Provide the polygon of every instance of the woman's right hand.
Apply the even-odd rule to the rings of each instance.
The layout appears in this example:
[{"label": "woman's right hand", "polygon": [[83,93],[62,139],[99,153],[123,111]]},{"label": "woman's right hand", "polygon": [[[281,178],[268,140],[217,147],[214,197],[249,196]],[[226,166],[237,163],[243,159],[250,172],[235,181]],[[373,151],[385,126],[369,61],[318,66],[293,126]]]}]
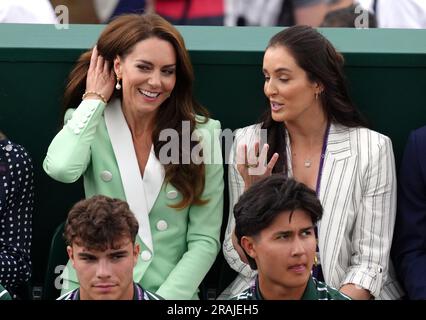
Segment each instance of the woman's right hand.
[{"label": "woman's right hand", "polygon": [[[86,92],[95,92],[101,94],[104,98],[108,102],[114,90],[115,82],[114,72],[110,66],[108,61],[98,54],[97,47],[95,46],[92,51],[90,63],[87,75],[86,86]],[[89,94],[85,97],[96,98],[101,98],[95,94]]]},{"label": "woman's right hand", "polygon": [[267,162],[267,155],[269,147],[269,144],[264,144],[259,155],[259,152],[259,143],[256,141],[254,149],[250,152],[248,152],[246,144],[239,145],[237,149],[237,169],[242,177],[245,184],[245,191],[254,183],[272,174],[272,171],[279,157],[278,153],[274,153],[274,154],[268,164]]}]

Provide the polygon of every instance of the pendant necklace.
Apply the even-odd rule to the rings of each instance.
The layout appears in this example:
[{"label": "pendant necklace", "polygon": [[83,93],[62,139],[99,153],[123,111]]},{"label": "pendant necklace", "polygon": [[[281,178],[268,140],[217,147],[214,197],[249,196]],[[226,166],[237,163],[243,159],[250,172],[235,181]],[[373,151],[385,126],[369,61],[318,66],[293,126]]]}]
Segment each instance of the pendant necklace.
[{"label": "pendant necklace", "polygon": [[[323,139],[323,142],[321,154],[321,160],[323,159],[325,154],[327,143],[328,136],[330,127],[330,125],[328,122],[326,129]],[[304,167],[306,168],[310,168],[312,164],[312,160],[311,157],[309,157],[304,160]]]},{"label": "pendant necklace", "polygon": [[310,168],[312,164],[312,160],[308,158],[309,159],[305,159],[304,161],[304,165],[306,168]]}]

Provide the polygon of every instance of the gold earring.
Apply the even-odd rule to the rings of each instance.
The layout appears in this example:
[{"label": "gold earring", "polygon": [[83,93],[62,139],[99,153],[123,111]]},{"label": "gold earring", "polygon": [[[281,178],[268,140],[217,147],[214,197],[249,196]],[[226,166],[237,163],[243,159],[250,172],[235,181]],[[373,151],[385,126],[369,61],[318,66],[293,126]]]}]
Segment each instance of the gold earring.
[{"label": "gold earring", "polygon": [[117,81],[115,88],[118,90],[120,90],[122,87],[120,83],[120,79],[118,76],[116,77]]},{"label": "gold earring", "polygon": [[314,262],[314,266],[317,267],[318,265],[318,258],[316,254],[315,253]]},{"label": "gold earring", "polygon": [[319,93],[317,93],[319,92],[315,93],[315,99],[318,100]]}]

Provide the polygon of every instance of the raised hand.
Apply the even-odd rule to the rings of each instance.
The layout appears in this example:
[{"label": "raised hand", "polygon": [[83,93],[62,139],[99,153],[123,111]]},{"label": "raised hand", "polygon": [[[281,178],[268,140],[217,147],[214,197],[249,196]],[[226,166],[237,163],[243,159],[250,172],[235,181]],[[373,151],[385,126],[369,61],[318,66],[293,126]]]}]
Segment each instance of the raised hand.
[{"label": "raised hand", "polygon": [[114,90],[115,80],[114,73],[111,67],[109,62],[105,60],[102,56],[98,54],[97,47],[95,46],[92,51],[90,63],[87,75],[86,86],[86,92],[95,92],[92,94],[88,93],[86,97],[94,98],[98,98],[103,97],[107,101],[109,100]]},{"label": "raised hand", "polygon": [[259,144],[260,143],[256,142],[254,148],[249,151],[247,149],[247,145],[245,144],[238,145],[237,150],[237,169],[242,177],[245,184],[245,190],[247,190],[252,184],[261,179],[265,177],[270,176],[279,156],[278,153],[274,153],[274,154],[268,164],[267,161],[267,155],[269,147],[269,144],[264,144],[259,155],[259,151]]}]

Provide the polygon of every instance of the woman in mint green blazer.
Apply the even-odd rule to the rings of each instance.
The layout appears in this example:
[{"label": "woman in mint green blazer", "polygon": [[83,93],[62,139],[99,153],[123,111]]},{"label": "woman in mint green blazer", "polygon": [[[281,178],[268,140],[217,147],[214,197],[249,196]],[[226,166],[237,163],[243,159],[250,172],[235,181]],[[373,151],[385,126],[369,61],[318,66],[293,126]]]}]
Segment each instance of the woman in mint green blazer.
[{"label": "woman in mint green blazer", "polygon": [[[44,169],[52,178],[65,183],[73,183],[83,174],[86,197],[99,194],[122,199],[128,202],[140,225],[138,236],[141,252],[134,274],[135,281],[166,299],[197,299],[198,287],[213,263],[220,247],[219,239],[223,208],[223,171],[219,141],[220,122],[209,118],[206,110],[195,102],[192,94],[193,70],[181,35],[173,26],[157,15],[124,15],[111,22],[102,33],[95,48],[83,54],[71,74],[65,94],[65,104],[77,109],[69,109],[65,115],[65,125],[52,141],[43,164]],[[78,287],[78,279],[70,263],[62,275],[64,282],[63,293]]]}]

